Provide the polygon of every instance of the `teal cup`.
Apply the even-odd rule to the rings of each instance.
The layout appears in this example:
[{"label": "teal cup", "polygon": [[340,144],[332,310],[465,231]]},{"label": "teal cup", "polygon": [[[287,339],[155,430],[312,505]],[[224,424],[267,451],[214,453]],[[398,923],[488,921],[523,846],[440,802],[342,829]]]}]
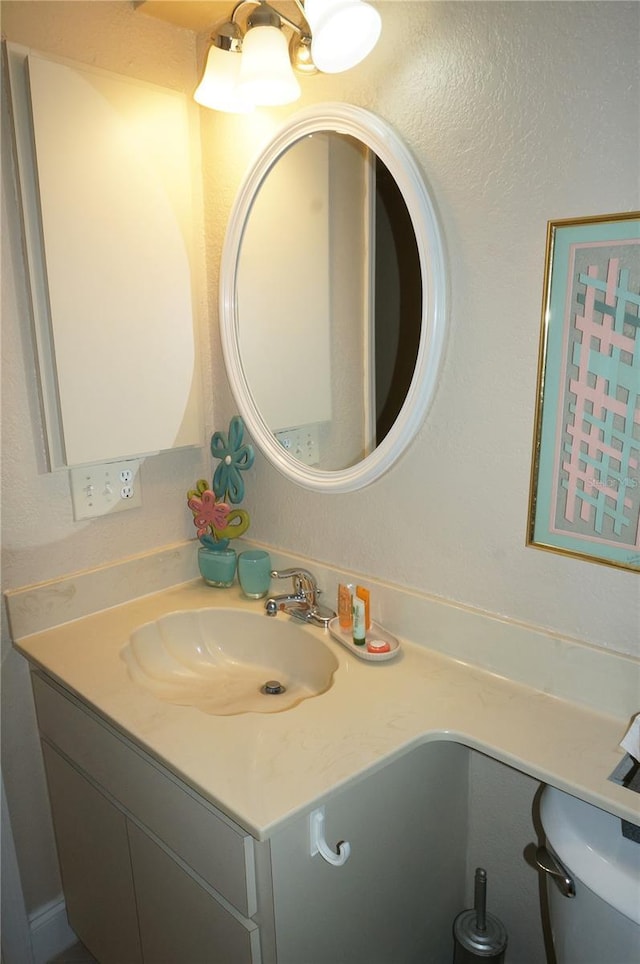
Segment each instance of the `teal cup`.
[{"label": "teal cup", "polygon": [[218,550],[201,547],[198,550],[198,562],[201,575],[207,584],[214,587],[225,588],[233,585],[236,568],[236,552],[232,547]]},{"label": "teal cup", "polygon": [[271,577],[271,565],[269,553],[263,550],[247,550],[239,554],[237,567],[239,580],[243,593],[250,598],[261,598],[267,595],[270,587]]}]

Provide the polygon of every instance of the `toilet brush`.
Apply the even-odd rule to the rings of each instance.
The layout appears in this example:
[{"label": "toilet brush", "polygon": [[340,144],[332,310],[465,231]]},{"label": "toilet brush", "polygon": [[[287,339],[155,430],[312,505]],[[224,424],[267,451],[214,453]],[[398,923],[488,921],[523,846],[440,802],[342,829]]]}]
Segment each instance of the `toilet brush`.
[{"label": "toilet brush", "polygon": [[485,961],[504,962],[507,943],[507,932],[501,921],[486,911],[487,872],[482,868],[477,868],[475,872],[474,889],[474,908],[460,913],[454,921],[454,955],[453,964],[468,964],[475,961]]}]

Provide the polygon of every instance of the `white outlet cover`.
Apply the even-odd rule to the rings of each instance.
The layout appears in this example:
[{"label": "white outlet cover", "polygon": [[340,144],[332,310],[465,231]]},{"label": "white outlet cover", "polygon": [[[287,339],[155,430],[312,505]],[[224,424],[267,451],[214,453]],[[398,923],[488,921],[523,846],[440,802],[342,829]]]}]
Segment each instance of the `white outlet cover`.
[{"label": "white outlet cover", "polygon": [[74,517],[76,521],[93,518],[141,506],[142,500],[140,477],[140,460],[127,460],[118,462],[102,463],[71,468],[69,472]]}]

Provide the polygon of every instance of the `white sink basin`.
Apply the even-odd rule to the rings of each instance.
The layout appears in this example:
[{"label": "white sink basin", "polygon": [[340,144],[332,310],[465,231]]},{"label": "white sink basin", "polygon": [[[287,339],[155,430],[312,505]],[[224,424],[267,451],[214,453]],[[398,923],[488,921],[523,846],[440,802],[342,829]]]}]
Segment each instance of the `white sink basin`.
[{"label": "white sink basin", "polygon": [[[330,688],[339,662],[329,648],[302,627],[277,617],[229,608],[211,608],[198,610],[173,612],[135,629],[121,654],[126,663],[132,680],[159,698],[176,704],[192,706],[213,715],[232,715],[249,712],[272,713],[290,709],[304,700],[321,694]],[[284,688],[280,692],[275,683]]]}]

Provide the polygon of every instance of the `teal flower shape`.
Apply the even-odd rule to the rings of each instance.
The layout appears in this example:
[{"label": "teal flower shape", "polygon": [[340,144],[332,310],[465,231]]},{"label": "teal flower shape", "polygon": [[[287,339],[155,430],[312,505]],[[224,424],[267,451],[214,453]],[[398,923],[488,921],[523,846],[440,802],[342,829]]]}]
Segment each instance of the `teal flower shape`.
[{"label": "teal flower shape", "polygon": [[211,439],[211,452],[214,458],[221,460],[214,474],[212,487],[217,497],[233,504],[238,504],[244,497],[244,483],[240,473],[252,467],[255,458],[254,451],[251,445],[243,444],[244,424],[241,416],[234,416],[231,420],[229,425],[228,436],[221,432],[215,432]]}]

